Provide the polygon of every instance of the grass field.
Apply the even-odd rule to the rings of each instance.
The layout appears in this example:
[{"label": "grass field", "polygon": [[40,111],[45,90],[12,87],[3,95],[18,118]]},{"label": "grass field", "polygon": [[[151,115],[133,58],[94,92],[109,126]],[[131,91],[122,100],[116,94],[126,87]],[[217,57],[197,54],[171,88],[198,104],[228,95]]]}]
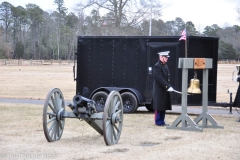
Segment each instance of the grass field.
[{"label": "grass field", "polygon": [[[239,132],[240,128],[240,124],[236,120],[236,116],[225,116],[213,115],[220,125],[224,125],[224,129],[205,128],[202,132],[175,130],[167,129],[164,127],[158,127],[153,124],[153,114],[148,112],[138,112],[134,114],[125,114],[121,137],[118,143],[112,146],[105,145],[103,136],[98,133],[85,122],[74,119],[66,119],[63,135],[60,140],[52,143],[47,142],[44,136],[42,126],[42,106],[37,105],[15,104],[4,104],[0,103],[0,129],[0,159],[24,159],[24,156],[32,157],[27,159],[34,159],[33,157],[53,159],[79,159],[83,160],[102,159],[121,159],[126,160],[130,158],[135,160],[148,159],[152,160],[159,159],[171,159],[176,160],[197,159],[220,159],[224,160],[229,159],[234,160],[238,160],[240,156],[240,136]],[[173,122],[177,117],[177,115],[166,115],[166,122]]]},{"label": "grass field", "polygon": [[[72,65],[44,65],[42,66],[0,66],[0,81],[3,83],[0,83],[0,97],[13,98],[22,98],[41,99],[45,99],[47,94],[50,89],[55,88],[59,88],[63,93],[65,99],[71,101],[76,92],[76,83],[73,79],[73,70]],[[233,93],[233,99],[236,93],[238,84],[232,81],[232,72],[236,70],[236,64],[218,64],[217,83],[217,102],[229,102],[230,96],[227,91],[228,90]]]},{"label": "grass field", "polygon": [[[204,128],[202,132],[175,130],[155,126],[153,122],[154,115],[149,112],[143,112],[139,111],[133,114],[124,114],[123,127],[121,137],[118,143],[112,146],[105,145],[103,136],[98,133],[85,122],[74,119],[66,119],[63,135],[59,141],[51,143],[47,142],[44,136],[42,125],[42,121],[43,105],[0,103],[0,159],[71,159],[85,160],[114,159],[124,159],[122,160],[132,159],[136,160],[147,159],[153,160],[158,159],[169,159],[174,160],[199,159],[224,160],[228,159],[235,160],[239,160],[240,154],[240,122],[237,121],[239,117],[235,115],[212,115],[224,129]],[[75,93],[75,83],[73,80],[72,66],[68,65],[59,66],[0,66],[0,97],[20,98],[44,99],[50,89],[56,87],[61,89],[66,100],[71,100]],[[233,94],[234,99],[237,87],[237,83],[232,82],[232,72],[236,69],[234,64],[222,64],[218,66],[217,97],[217,102],[229,102],[228,88]],[[179,116],[174,114],[166,114],[166,122],[170,124]],[[196,117],[192,114],[191,119]]]}]

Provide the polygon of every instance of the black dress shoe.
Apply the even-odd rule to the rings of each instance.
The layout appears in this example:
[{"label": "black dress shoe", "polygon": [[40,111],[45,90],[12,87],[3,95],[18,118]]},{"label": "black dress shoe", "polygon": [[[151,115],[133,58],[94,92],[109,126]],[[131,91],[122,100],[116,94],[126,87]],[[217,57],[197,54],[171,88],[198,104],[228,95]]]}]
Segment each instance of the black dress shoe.
[{"label": "black dress shoe", "polygon": [[167,124],[161,124],[163,125],[159,125],[162,126],[170,126]]},{"label": "black dress shoe", "polygon": [[160,124],[156,126],[163,126],[161,127],[166,126],[170,126],[167,124]]}]

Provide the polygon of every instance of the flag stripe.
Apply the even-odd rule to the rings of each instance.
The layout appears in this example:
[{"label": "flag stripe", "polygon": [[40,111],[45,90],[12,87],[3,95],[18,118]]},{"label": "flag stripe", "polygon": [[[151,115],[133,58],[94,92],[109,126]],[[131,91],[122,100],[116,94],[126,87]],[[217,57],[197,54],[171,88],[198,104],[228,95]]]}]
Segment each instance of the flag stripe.
[{"label": "flag stripe", "polygon": [[182,31],[180,39],[179,38],[179,42],[181,40],[186,40],[186,28]]}]

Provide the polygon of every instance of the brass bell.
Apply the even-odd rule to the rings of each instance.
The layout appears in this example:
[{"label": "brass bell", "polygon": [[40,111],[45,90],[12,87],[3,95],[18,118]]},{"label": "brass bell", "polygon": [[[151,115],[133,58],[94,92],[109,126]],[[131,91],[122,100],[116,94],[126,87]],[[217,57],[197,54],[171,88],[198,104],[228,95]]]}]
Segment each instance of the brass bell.
[{"label": "brass bell", "polygon": [[195,71],[195,75],[193,79],[191,79],[190,84],[190,85],[187,91],[188,93],[197,94],[201,94],[201,91],[199,85],[199,80],[197,78],[196,73]]}]

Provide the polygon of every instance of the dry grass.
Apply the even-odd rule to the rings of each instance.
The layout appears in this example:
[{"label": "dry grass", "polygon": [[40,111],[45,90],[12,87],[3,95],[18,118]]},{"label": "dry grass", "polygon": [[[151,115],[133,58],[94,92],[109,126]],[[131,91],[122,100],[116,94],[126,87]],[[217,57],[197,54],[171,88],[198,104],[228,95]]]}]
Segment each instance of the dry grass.
[{"label": "dry grass", "polygon": [[[229,102],[230,98],[229,98],[230,96],[227,91],[228,89],[230,90],[228,91],[233,93],[233,101],[235,97],[237,91],[238,83],[232,81],[232,74],[236,69],[236,64],[218,64],[217,84],[217,102]],[[236,76],[236,72],[234,75],[234,79]]]},{"label": "dry grass", "polygon": [[[65,100],[71,100],[75,94],[76,90],[76,83],[73,79],[73,72],[72,65],[50,65],[46,66],[0,66],[0,97],[13,98],[22,98],[41,99],[45,99],[48,92],[51,88],[59,88],[63,93]],[[227,89],[233,93],[233,99],[236,93],[237,83],[232,81],[232,73],[236,68],[236,64],[218,64],[217,91],[217,102],[229,102],[229,94],[227,93]]]},{"label": "dry grass", "polygon": [[[85,122],[80,121],[76,119],[66,119],[65,127],[61,138],[59,141],[52,143],[47,142],[44,136],[42,125],[42,105],[14,104],[0,103],[0,159],[71,159],[89,160],[92,159],[144,159],[171,159],[175,160],[188,159],[224,159],[238,160],[240,156],[240,123],[237,121],[239,116],[229,115],[222,116],[220,115],[212,115],[219,125],[223,125],[224,129],[203,128],[203,132],[186,131],[167,129],[164,127],[158,127],[153,124],[153,114],[148,112],[139,112],[132,114],[125,114],[123,124],[122,134],[118,144],[109,147],[105,145],[103,136],[100,135]],[[71,100],[75,93],[75,83],[73,80],[72,66],[0,66],[0,97],[23,98],[44,99],[51,88],[56,87],[61,89],[66,100]],[[219,64],[218,69],[217,96],[217,102],[229,102],[229,94],[227,94],[227,88],[233,93],[233,99],[236,92],[237,84],[231,81],[232,72],[236,69],[234,64]],[[178,115],[168,114],[165,120],[170,124],[176,119]],[[190,116],[194,119],[196,117]]]},{"label": "dry grass", "polygon": [[56,65],[52,66],[51,65],[47,66],[0,66],[0,81],[3,83],[0,83],[0,97],[13,98],[22,98],[41,99],[45,99],[47,94],[51,88],[59,88],[63,92],[64,98],[68,100],[72,100],[72,99],[76,93],[76,83],[73,79],[73,70],[71,65]]},{"label": "dry grass", "polygon": [[[224,129],[218,129],[206,128],[201,132],[187,131],[166,129],[165,127],[158,127],[153,124],[153,114],[148,112],[139,112],[135,114],[124,114],[124,123],[121,137],[118,144],[111,146],[106,146],[104,142],[104,138],[100,135],[85,122],[74,119],[66,119],[63,135],[59,141],[51,143],[47,142],[44,136],[42,125],[42,106],[36,105],[0,104],[0,110],[1,114],[0,121],[0,159],[6,159],[6,157],[13,159],[14,156],[22,159],[26,156],[31,157],[36,156],[43,159],[45,155],[50,159],[126,159],[171,159],[175,160],[184,159],[226,159],[237,160],[240,156],[239,148],[240,136],[239,132],[240,128],[239,122],[236,121],[236,116],[225,116],[213,115],[220,125],[224,125]],[[173,122],[177,117],[177,115],[167,115],[166,122]]]}]

